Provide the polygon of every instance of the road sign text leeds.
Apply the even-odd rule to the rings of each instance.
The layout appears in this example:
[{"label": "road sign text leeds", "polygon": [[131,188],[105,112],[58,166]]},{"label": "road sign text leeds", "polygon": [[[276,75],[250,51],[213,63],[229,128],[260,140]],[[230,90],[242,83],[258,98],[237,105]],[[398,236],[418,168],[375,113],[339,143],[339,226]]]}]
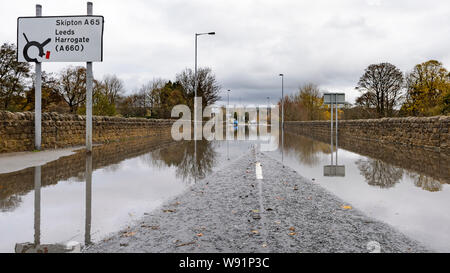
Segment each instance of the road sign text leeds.
[{"label": "road sign text leeds", "polygon": [[17,27],[17,58],[19,62],[97,62],[102,61],[103,25],[104,20],[102,16],[61,16],[57,17],[19,17]]}]

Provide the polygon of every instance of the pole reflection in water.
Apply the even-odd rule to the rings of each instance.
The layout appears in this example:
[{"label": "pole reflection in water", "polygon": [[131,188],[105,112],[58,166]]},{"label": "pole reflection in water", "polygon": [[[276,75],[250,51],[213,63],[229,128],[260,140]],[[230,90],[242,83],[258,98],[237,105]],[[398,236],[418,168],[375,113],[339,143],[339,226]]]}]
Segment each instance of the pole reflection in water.
[{"label": "pole reflection in water", "polygon": [[335,133],[335,145],[336,149],[335,156],[335,164],[333,164],[333,157],[334,153],[333,146],[333,104],[332,102],[330,106],[331,108],[331,114],[330,133],[331,137],[330,141],[331,153],[331,158],[330,165],[324,165],[323,171],[323,175],[333,177],[337,176],[341,177],[345,177],[345,165],[338,165],[338,107],[336,103],[335,108],[335,116],[336,120]]},{"label": "pole reflection in water", "polygon": [[281,137],[281,152],[282,160],[283,168],[285,167],[284,164],[284,124],[283,126],[284,122],[283,121],[282,125],[281,134],[282,132]]},{"label": "pole reflection in water", "polygon": [[35,166],[34,169],[34,242],[32,243],[29,242],[25,243],[16,243],[14,249],[16,253],[51,253],[74,252],[80,252],[81,249],[79,244],[76,242],[70,242],[66,244],[41,244],[41,189],[42,185],[41,181],[42,177],[41,172],[41,166]]},{"label": "pole reflection in water", "polygon": [[40,238],[41,234],[40,232],[41,222],[40,224],[41,216],[41,166],[35,166],[34,169],[34,243],[16,243],[15,248],[15,253],[33,253],[46,252],[47,249],[40,246]]},{"label": "pole reflection in water", "polygon": [[85,244],[87,247],[87,245],[91,244],[91,230],[92,206],[91,208],[92,200],[92,153],[87,153],[86,156],[86,173],[85,194],[85,204],[86,202],[85,209]]},{"label": "pole reflection in water", "polygon": [[40,243],[40,220],[41,212],[40,214],[41,204],[41,166],[36,166],[34,170],[34,202],[34,241],[35,245],[39,245]]}]

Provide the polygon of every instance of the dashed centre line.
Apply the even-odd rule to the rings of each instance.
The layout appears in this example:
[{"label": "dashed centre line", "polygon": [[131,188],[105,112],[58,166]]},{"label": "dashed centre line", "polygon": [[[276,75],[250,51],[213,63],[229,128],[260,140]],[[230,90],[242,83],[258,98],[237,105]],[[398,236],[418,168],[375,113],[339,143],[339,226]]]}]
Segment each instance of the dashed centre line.
[{"label": "dashed centre line", "polygon": [[256,162],[255,166],[256,168],[255,173],[256,171],[256,179],[263,179],[262,170],[261,164],[260,162]]}]

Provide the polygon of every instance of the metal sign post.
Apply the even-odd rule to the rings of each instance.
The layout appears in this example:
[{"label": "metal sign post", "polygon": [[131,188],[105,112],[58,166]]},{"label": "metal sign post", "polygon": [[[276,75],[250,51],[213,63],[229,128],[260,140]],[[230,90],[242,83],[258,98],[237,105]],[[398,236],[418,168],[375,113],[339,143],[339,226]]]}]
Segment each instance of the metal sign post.
[{"label": "metal sign post", "polygon": [[[323,97],[324,104],[330,105],[330,133],[331,137],[330,141],[331,149],[331,165],[324,165],[324,176],[345,176],[345,165],[338,165],[338,106],[345,103],[345,93],[325,93]],[[334,134],[333,125],[333,109],[335,112],[336,120],[335,139],[336,137],[336,157],[335,164],[333,164],[333,155],[334,151],[333,146],[333,132]],[[333,108],[334,105],[335,110]]]},{"label": "metal sign post", "polygon": [[[93,78],[93,67],[92,62],[87,62],[86,65],[86,74],[87,72],[86,79],[86,149],[88,153],[92,153],[92,100]],[[91,2],[87,2],[87,15],[92,15],[93,13],[93,3]]]},{"label": "metal sign post", "polygon": [[86,62],[86,148],[88,153],[92,151],[92,103],[93,75],[92,62],[101,62],[103,59],[103,26],[104,20],[103,16],[92,15],[93,10],[93,6],[92,2],[87,2],[87,16],[42,16],[42,9],[41,5],[36,5],[36,17],[19,17],[17,20],[17,61],[22,62],[33,62],[36,64],[35,93],[35,148],[40,151],[41,147],[41,77],[41,62]]},{"label": "metal sign post", "polygon": [[[42,78],[41,73],[42,69],[41,64],[40,62],[36,62],[35,65],[35,149],[40,151],[41,147],[41,84]],[[42,16],[42,6],[40,5],[36,5],[36,17],[38,17]]]}]

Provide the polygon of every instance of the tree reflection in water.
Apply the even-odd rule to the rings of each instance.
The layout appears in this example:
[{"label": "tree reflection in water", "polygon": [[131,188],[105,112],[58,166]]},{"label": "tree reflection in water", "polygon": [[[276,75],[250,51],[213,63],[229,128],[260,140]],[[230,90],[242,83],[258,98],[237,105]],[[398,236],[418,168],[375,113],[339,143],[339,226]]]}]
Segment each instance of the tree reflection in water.
[{"label": "tree reflection in water", "polygon": [[435,192],[443,190],[442,189],[442,182],[439,181],[435,179],[421,174],[413,173],[408,173],[408,174],[414,181],[415,186],[431,192]]},{"label": "tree reflection in water", "polygon": [[316,141],[304,136],[285,133],[284,136],[284,142],[283,151],[285,155],[293,155],[302,163],[309,166],[315,166],[320,164],[320,159],[319,154],[321,153],[330,154],[331,150],[330,145],[322,142]]},{"label": "tree reflection in water", "polygon": [[391,188],[402,179],[403,175],[403,169],[396,167],[392,165],[376,159],[366,158],[368,159],[358,159],[355,163],[360,171],[361,175],[365,177],[366,181],[369,185],[376,186],[383,188]]},{"label": "tree reflection in water", "polygon": [[0,198],[0,212],[4,212],[11,211],[18,207],[22,201],[22,199],[20,195],[16,194],[10,196],[5,198],[6,199]]},{"label": "tree reflection in water", "polygon": [[183,181],[194,181],[194,177],[196,174],[197,179],[201,179],[211,172],[215,164],[215,160],[217,153],[214,148],[214,143],[205,139],[197,141],[197,164],[194,163],[194,141],[182,141],[178,144],[169,146],[153,152],[145,156],[146,160],[149,160],[152,165],[163,167],[170,166],[176,166],[176,176],[183,179]]}]

